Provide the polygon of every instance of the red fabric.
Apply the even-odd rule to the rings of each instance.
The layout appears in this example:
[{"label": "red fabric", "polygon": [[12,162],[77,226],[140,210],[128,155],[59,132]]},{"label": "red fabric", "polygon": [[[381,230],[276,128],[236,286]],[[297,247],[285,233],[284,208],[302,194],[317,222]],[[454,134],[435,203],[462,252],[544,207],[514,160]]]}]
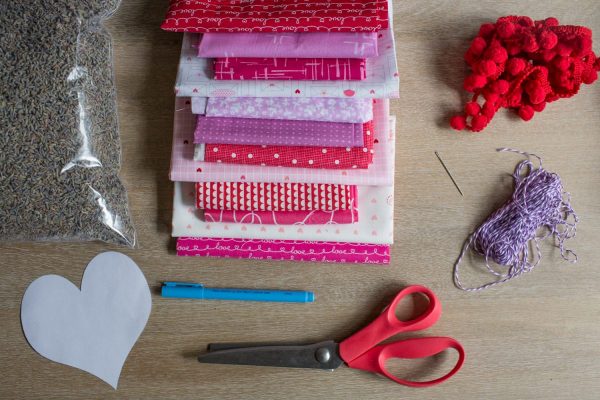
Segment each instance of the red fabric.
[{"label": "red fabric", "polygon": [[338,32],[377,31],[388,28],[388,4],[386,0],[232,0],[170,0],[170,5],[161,28],[168,31],[187,32],[305,32],[328,31]]},{"label": "red fabric", "polygon": [[357,186],[329,184],[288,183],[241,182],[204,182],[196,184],[196,205],[197,209],[222,210],[253,211],[310,211],[314,210],[325,211],[347,210],[352,208],[356,202],[357,192]]},{"label": "red fabric", "polygon": [[363,124],[364,147],[308,147],[286,146],[268,146],[221,144],[206,144],[204,162],[222,162],[226,163],[309,168],[340,169],[367,169],[373,159],[373,121]]},{"label": "red fabric", "polygon": [[366,59],[345,58],[341,59],[333,58],[216,58],[214,62],[214,80],[323,80],[327,81],[338,80],[366,80]]},{"label": "red fabric", "polygon": [[464,81],[464,89],[474,93],[472,100],[466,104],[463,114],[452,117],[450,123],[453,128],[459,130],[467,129],[476,132],[485,129],[499,108],[512,108],[525,121],[532,119],[535,113],[543,111],[547,103],[574,96],[579,90],[582,84],[591,84],[597,79],[600,68],[600,61],[592,50],[592,30],[578,26],[560,26],[555,18],[538,21],[534,21],[528,17],[509,16],[498,19],[495,24],[483,24],[465,56],[466,61],[473,71]]}]

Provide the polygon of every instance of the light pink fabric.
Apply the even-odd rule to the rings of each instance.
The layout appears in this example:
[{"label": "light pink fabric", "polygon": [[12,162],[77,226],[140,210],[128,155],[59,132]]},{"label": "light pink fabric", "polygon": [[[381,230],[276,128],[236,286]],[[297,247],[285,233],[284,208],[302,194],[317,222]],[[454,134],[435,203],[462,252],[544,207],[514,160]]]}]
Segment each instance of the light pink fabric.
[{"label": "light pink fabric", "polygon": [[315,210],[311,211],[250,211],[204,210],[204,217],[207,222],[222,222],[272,225],[310,225],[329,224],[333,225],[338,224],[350,224],[358,222],[358,210],[355,206],[353,209],[332,211],[319,211]]},{"label": "light pink fabric", "polygon": [[377,45],[377,32],[281,32],[265,33],[255,32],[237,33],[207,33],[202,36],[198,50],[198,56],[207,58],[234,57],[313,58],[366,58],[378,56]]},{"label": "light pink fabric", "polygon": [[216,97],[210,98],[194,97],[191,102],[195,114],[205,114],[209,117],[227,117],[265,119],[314,121],[348,123],[364,123],[373,120],[373,103],[372,99],[356,98],[311,98],[303,97],[299,98],[281,97]]},{"label": "light pink fabric", "polygon": [[198,238],[182,237],[177,240],[177,256],[204,256],[228,258],[284,260],[341,263],[390,264],[390,245],[377,245],[353,243],[289,241],[242,239]]}]

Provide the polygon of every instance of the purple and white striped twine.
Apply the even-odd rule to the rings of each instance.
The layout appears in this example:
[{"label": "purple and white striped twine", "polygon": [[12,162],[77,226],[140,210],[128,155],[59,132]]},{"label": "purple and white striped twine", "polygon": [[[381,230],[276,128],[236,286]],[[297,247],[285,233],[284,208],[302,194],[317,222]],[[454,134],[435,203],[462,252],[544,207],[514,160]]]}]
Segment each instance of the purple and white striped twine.
[{"label": "purple and white striped twine", "polygon": [[[532,270],[541,261],[540,242],[551,236],[555,239],[555,244],[560,250],[562,258],[573,263],[577,262],[577,255],[572,251],[564,248],[564,242],[575,236],[578,218],[570,204],[570,194],[564,191],[560,177],[555,173],[548,172],[542,168],[542,159],[536,155],[502,147],[499,152],[513,152],[529,157],[517,165],[514,174],[515,189],[511,199],[489,217],[466,241],[462,251],[454,266],[454,282],[457,287],[466,291],[479,291],[508,281]],[[478,287],[465,287],[459,278],[459,267],[463,258],[469,249],[485,257],[486,269],[498,279]],[[490,265],[490,261],[496,264],[509,267],[506,273],[499,272]],[[534,168],[533,163],[528,159],[531,155],[539,160],[538,169]],[[530,253],[529,246],[532,242],[536,251]]]}]

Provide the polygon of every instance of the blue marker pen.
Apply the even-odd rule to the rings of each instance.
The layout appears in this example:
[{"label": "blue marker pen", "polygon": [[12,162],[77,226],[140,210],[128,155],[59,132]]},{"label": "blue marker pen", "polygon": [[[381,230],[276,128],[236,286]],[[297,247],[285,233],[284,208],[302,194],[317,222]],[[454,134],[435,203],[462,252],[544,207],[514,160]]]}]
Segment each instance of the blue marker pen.
[{"label": "blue marker pen", "polygon": [[250,289],[220,288],[209,288],[197,283],[164,282],[161,291],[162,297],[171,298],[182,298],[195,299],[218,300],[253,301],[268,302],[280,302],[305,303],[314,301],[314,293],[305,291],[290,291],[272,290]]}]

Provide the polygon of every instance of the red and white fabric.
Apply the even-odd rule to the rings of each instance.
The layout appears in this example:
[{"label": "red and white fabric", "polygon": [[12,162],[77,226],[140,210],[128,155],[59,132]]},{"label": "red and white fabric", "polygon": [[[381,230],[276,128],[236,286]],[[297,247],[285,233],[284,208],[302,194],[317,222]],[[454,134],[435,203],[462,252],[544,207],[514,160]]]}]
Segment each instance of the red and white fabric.
[{"label": "red and white fabric", "polygon": [[197,209],[220,210],[256,211],[306,211],[317,210],[324,211],[347,210],[352,208],[356,201],[357,193],[356,186],[327,184],[275,183],[202,182],[196,184],[196,205]]}]

